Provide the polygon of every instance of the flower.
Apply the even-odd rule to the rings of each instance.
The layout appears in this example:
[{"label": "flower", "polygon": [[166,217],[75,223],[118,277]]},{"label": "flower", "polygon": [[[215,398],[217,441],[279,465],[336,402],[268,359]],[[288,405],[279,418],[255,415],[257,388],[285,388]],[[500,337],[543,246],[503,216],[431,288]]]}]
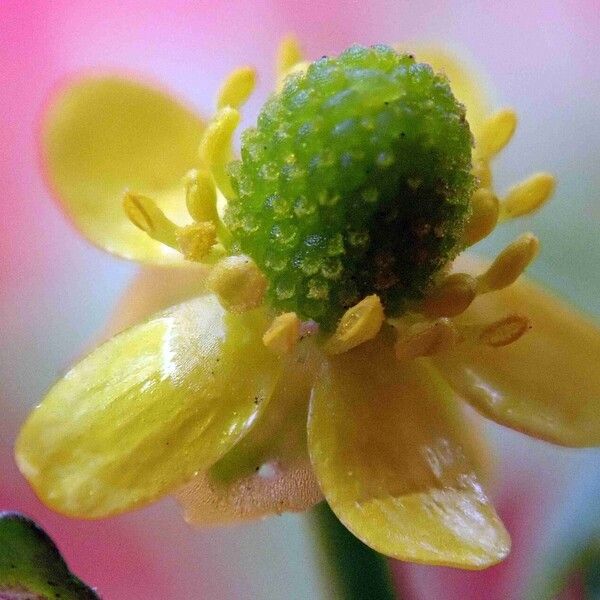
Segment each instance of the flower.
[{"label": "flower", "polygon": [[[91,354],[56,384],[25,424],[16,447],[17,463],[40,497],[55,510],[73,516],[97,518],[136,508],[185,486],[178,492],[191,521],[243,518],[308,507],[324,496],[340,520],[358,537],[379,552],[406,560],[481,569],[497,562],[509,552],[510,540],[483,489],[479,442],[456,400],[459,395],[490,419],[548,441],[573,446],[600,444],[600,421],[594,406],[600,383],[593,361],[600,349],[598,329],[529,282],[516,281],[537,252],[538,240],[531,234],[523,234],[486,267],[474,259],[457,258],[452,270],[437,269],[423,297],[411,298],[410,308],[386,316],[379,294],[371,293],[346,310],[333,331],[317,332],[316,324],[293,311],[275,313],[262,301],[270,282],[250,257],[228,254],[237,242],[221,219],[226,199],[235,204],[242,180],[227,169],[240,109],[254,86],[254,71],[243,67],[230,76],[220,91],[217,114],[207,125],[184,107],[150,87],[112,77],[84,80],[65,90],[48,114],[43,143],[51,183],[69,214],[92,241],[121,256],[158,264],[192,264],[200,295],[114,337]],[[479,184],[470,197],[470,216],[461,223],[461,246],[471,246],[488,235],[499,221],[527,214],[539,208],[553,193],[553,177],[540,173],[515,186],[500,203],[493,190],[490,161],[508,142],[517,124],[513,110],[487,115],[477,99],[477,89],[456,66],[444,61],[456,96],[468,104],[468,119],[477,141],[473,154],[473,179]],[[278,58],[281,75],[305,71],[295,42],[286,40]],[[105,199],[121,197],[126,186],[123,216]],[[425,223],[414,234],[444,236]],[[180,227],[174,221],[185,222],[183,187],[192,224]],[[436,67],[440,56],[421,56]],[[142,237],[129,221],[149,235]]]}]

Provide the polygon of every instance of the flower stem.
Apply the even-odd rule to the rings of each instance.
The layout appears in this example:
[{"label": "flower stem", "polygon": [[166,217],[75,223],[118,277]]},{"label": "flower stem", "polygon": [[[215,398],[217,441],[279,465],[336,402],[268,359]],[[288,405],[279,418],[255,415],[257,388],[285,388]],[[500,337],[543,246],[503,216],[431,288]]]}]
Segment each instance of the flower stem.
[{"label": "flower stem", "polygon": [[361,542],[340,523],[325,501],[310,512],[311,521],[318,543],[318,553],[327,582],[332,590],[331,597],[341,600],[400,600],[395,590],[387,559]]}]

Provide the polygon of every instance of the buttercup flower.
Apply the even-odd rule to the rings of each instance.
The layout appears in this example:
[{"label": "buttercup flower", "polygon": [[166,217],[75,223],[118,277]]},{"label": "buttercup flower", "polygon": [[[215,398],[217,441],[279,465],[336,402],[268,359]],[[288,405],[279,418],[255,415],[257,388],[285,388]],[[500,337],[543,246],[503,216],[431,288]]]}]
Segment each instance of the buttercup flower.
[{"label": "buttercup flower", "polygon": [[480,439],[458,402],[463,399],[488,418],[541,439],[568,446],[600,445],[600,377],[594,361],[600,354],[598,328],[531,283],[517,280],[538,251],[538,239],[530,232],[518,237],[489,265],[458,254],[490,234],[499,222],[537,211],[554,192],[554,178],[541,172],[514,186],[500,202],[494,192],[490,164],[514,133],[517,118],[511,109],[490,114],[477,87],[459,66],[440,54],[423,51],[418,59],[383,46],[350,48],[339,57],[303,63],[296,43],[288,38],[280,48],[278,92],[265,104],[254,127],[242,134],[241,158],[234,161],[232,139],[256,76],[251,68],[236,69],[220,90],[216,114],[208,124],[160,91],[112,76],[78,81],[60,94],[47,114],[42,147],[50,181],[68,214],[92,241],[120,256],[148,263],[182,266],[181,281],[192,282],[199,295],[121,333],[94,351],[54,386],[24,426],[16,446],[17,463],[42,500],[57,511],[77,517],[98,518],[127,511],[175,492],[192,523],[228,521],[308,508],[324,497],[340,520],[365,543],[384,554],[405,560],[483,569],[507,556],[510,540],[482,486]]}]

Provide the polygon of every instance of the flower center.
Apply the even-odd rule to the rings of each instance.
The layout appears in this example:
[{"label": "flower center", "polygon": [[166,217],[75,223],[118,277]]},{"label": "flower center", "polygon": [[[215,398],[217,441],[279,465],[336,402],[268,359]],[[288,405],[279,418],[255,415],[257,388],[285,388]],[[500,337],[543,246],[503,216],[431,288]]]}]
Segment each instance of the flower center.
[{"label": "flower center", "polygon": [[462,105],[456,101],[445,78],[434,73],[429,66],[416,63],[412,56],[399,54],[385,45],[368,48],[354,46],[337,58],[324,58],[288,78],[281,92],[268,101],[258,117],[257,126],[244,132],[242,139],[242,159],[229,167],[235,194],[225,218],[234,238],[234,249],[251,256],[268,277],[270,302],[281,311],[295,311],[304,318],[312,318],[326,328],[333,328],[345,310],[370,294],[379,295],[388,316],[399,315],[410,303],[423,297],[436,273],[458,253],[472,189],[471,162],[471,136]]}]

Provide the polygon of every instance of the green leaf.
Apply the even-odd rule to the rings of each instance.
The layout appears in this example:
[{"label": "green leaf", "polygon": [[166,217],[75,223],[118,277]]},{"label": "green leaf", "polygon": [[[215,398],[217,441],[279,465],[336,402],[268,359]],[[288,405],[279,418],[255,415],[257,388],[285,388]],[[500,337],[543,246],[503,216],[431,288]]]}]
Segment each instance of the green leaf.
[{"label": "green leaf", "polygon": [[90,588],[72,574],[53,541],[35,522],[20,514],[8,512],[0,512],[0,600],[99,600],[99,596]]}]

